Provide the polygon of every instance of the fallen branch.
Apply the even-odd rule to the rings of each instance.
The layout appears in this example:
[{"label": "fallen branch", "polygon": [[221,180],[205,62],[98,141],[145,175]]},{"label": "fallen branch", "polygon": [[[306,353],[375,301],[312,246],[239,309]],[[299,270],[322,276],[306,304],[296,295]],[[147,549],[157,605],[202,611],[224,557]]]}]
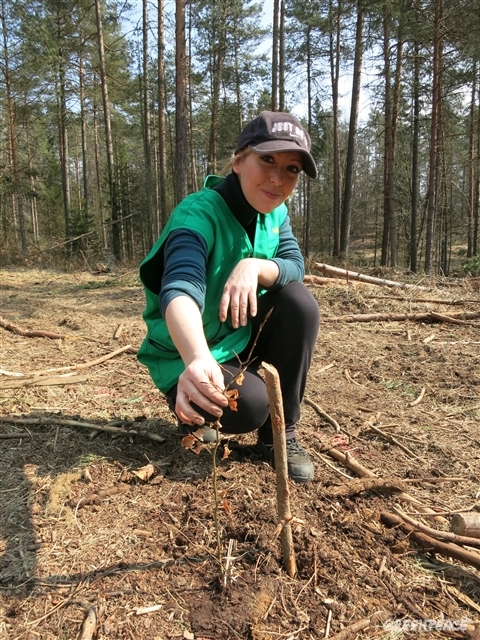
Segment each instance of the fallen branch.
[{"label": "fallen branch", "polygon": [[480,304],[480,300],[467,299],[459,300],[452,300],[421,298],[417,298],[401,296],[387,295],[372,295],[374,294],[368,296],[368,299],[378,299],[393,300],[409,302],[440,304],[452,306],[460,306],[466,304]]},{"label": "fallen branch", "polygon": [[412,526],[403,521],[400,517],[388,512],[381,512],[381,522],[390,527],[395,527],[401,530],[407,535],[409,539],[415,542],[426,551],[440,554],[458,560],[476,568],[480,570],[480,554],[468,550],[451,543],[440,541],[424,533],[417,530]]},{"label": "fallen branch", "polygon": [[308,405],[315,409],[320,416],[327,422],[332,426],[333,426],[337,433],[341,433],[341,428],[334,418],[333,418],[328,414],[317,404],[305,396],[303,401]]},{"label": "fallen branch", "polygon": [[367,628],[378,621],[383,617],[385,617],[385,615],[381,613],[377,613],[370,617],[362,619],[344,629],[338,633],[334,635],[329,637],[329,640],[347,640],[358,633],[360,631]]},{"label": "fallen branch", "polygon": [[0,317],[0,327],[5,329],[16,334],[26,337],[43,337],[51,339],[65,339],[74,338],[69,336],[52,332],[41,330],[26,330],[12,323],[6,321]]},{"label": "fallen branch", "polygon": [[426,387],[423,387],[418,397],[413,401],[410,404],[411,407],[418,405],[422,400],[426,391]]},{"label": "fallen branch", "polygon": [[396,478],[364,478],[362,479],[356,479],[344,484],[326,489],[326,494],[333,497],[336,496],[349,497],[367,491],[375,490],[380,491],[406,492],[406,487],[400,479]]},{"label": "fallen branch", "polygon": [[346,270],[321,263],[315,263],[313,267],[324,273],[349,280],[354,280],[382,286],[403,288],[404,289],[414,289],[427,291],[431,289],[426,287],[414,284],[403,283],[370,276],[356,272]]},{"label": "fallen branch", "polygon": [[0,423],[6,423],[30,425],[57,425],[77,428],[78,427],[84,428],[96,431],[100,431],[128,437],[134,436],[138,436],[153,440],[160,443],[164,443],[166,438],[155,433],[144,431],[137,428],[135,429],[123,428],[109,424],[105,425],[62,419],[48,417],[28,418],[7,417],[0,417]]},{"label": "fallen branch", "polygon": [[112,487],[100,490],[95,493],[93,493],[79,499],[75,498],[69,499],[68,505],[73,508],[79,509],[88,505],[99,504],[106,498],[118,494],[126,494],[130,489],[129,485],[123,484],[119,484]]},{"label": "fallen branch", "polygon": [[28,432],[18,432],[16,433],[12,433],[0,434],[0,439],[21,439],[29,437],[32,435]]},{"label": "fallen branch", "polygon": [[86,610],[86,617],[83,624],[78,640],[92,640],[94,636],[96,630],[97,624],[97,611],[95,606],[90,604]]},{"label": "fallen branch", "polygon": [[417,455],[407,447],[398,441],[397,439],[381,430],[381,429],[369,423],[368,428],[384,438],[385,439],[392,444],[396,445],[411,457],[417,459],[419,459]]},{"label": "fallen branch", "polygon": [[52,386],[68,384],[74,384],[84,382],[88,380],[88,376],[81,376],[70,374],[66,374],[66,375],[19,379],[12,380],[0,383],[0,389],[10,389],[34,386]]},{"label": "fallen branch", "polygon": [[393,508],[394,513],[408,524],[422,532],[436,539],[456,544],[462,546],[467,546],[476,548],[480,548],[480,539],[456,534],[452,532],[440,531],[427,526],[404,513],[399,509]]},{"label": "fallen branch", "polygon": [[42,376],[45,374],[57,373],[63,371],[67,372],[68,371],[82,370],[88,368],[101,364],[125,352],[129,352],[133,345],[129,344],[96,359],[83,363],[57,368],[53,368],[35,371],[24,374],[5,372],[0,370],[0,373],[2,373],[17,377],[37,377]]},{"label": "fallen branch", "polygon": [[286,449],[286,439],[282,397],[278,372],[272,365],[262,362],[262,368],[264,373],[272,425],[277,493],[277,510],[281,527],[280,536],[282,548],[283,559],[288,575],[294,579],[297,572],[291,525],[292,515],[290,508],[290,493],[288,481],[288,471]]},{"label": "fallen branch", "polygon": [[432,312],[426,312],[424,313],[388,313],[366,314],[357,314],[338,316],[322,317],[322,322],[378,322],[393,321],[400,322],[404,321],[425,322],[441,322],[455,324],[462,324],[473,325],[464,319],[475,319],[480,318],[480,312],[460,312],[455,314],[445,315]]},{"label": "fallen branch", "polygon": [[[324,452],[337,461],[341,463],[361,478],[377,478],[376,474],[362,465],[349,453],[345,454],[334,448],[329,448]],[[431,508],[422,505],[422,504],[418,499],[406,492],[402,491],[398,496],[400,500],[411,503],[416,504],[419,510],[433,515],[438,522],[447,523],[447,520],[441,516],[437,516]],[[321,442],[322,435],[316,432],[315,435]]]},{"label": "fallen branch", "polygon": [[350,286],[372,286],[372,283],[367,282],[355,281],[349,281],[344,279],[328,277],[317,276],[311,275],[304,275],[304,281],[306,284],[323,285],[332,285],[339,286],[337,285]]}]

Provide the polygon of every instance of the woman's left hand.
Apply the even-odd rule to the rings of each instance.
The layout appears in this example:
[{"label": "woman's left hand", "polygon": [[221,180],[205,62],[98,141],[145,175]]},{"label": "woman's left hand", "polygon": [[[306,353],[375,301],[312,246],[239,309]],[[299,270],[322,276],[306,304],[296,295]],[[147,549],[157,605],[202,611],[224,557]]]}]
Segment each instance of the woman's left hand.
[{"label": "woman's left hand", "polygon": [[229,307],[233,327],[246,326],[249,316],[254,317],[257,312],[257,291],[259,284],[266,287],[272,286],[277,281],[279,270],[277,264],[270,260],[247,258],[240,261],[232,271],[225,284],[219,308],[219,318],[223,323],[227,320]]}]

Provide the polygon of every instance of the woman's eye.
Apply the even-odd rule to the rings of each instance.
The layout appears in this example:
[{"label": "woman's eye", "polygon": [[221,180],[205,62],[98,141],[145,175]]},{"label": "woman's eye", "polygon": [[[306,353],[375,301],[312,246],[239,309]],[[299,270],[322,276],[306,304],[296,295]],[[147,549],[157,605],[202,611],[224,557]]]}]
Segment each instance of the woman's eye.
[{"label": "woman's eye", "polygon": [[292,165],[288,167],[288,169],[289,171],[295,174],[299,174],[301,172],[301,168],[295,165]]},{"label": "woman's eye", "polygon": [[265,156],[261,156],[261,159],[266,162],[268,163],[272,163],[274,162],[274,158],[270,155],[263,155]]}]

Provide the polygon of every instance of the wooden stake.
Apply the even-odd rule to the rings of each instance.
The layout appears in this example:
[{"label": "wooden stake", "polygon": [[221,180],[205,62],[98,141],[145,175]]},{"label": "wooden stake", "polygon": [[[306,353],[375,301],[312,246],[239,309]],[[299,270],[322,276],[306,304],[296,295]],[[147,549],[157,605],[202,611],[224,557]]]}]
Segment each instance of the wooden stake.
[{"label": "wooden stake", "polygon": [[283,403],[278,372],[272,365],[263,362],[262,366],[265,376],[266,389],[268,394],[273,436],[277,494],[277,511],[281,527],[280,537],[281,539],[283,559],[288,575],[293,578],[297,572],[291,527],[292,515],[290,508],[287,458],[286,451],[286,438],[283,408]]}]

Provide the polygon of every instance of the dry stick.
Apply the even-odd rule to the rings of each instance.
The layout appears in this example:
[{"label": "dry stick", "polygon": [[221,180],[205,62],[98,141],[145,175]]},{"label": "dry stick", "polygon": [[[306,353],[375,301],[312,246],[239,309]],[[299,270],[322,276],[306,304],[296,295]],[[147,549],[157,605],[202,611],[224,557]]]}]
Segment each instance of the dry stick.
[{"label": "dry stick", "polygon": [[417,455],[407,447],[401,443],[395,438],[384,432],[380,428],[376,427],[369,423],[368,425],[369,429],[381,436],[389,442],[397,446],[405,452],[410,456],[416,459],[420,459]]},{"label": "dry stick", "polygon": [[329,636],[329,640],[347,640],[358,633],[360,631],[369,627],[374,621],[374,616],[362,619],[351,625],[333,636]]},{"label": "dry stick", "polygon": [[357,285],[366,286],[372,286],[372,283],[355,281],[350,281],[343,279],[317,276],[309,275],[304,276],[304,282],[308,284],[321,285],[332,285],[359,286]]},{"label": "dry stick", "polygon": [[413,527],[405,522],[400,517],[388,512],[381,512],[381,519],[382,523],[390,527],[397,527],[408,535],[409,539],[414,541],[425,550],[429,552],[439,553],[447,557],[453,558],[476,568],[480,570],[480,554],[463,548],[455,544],[441,541],[417,530]]},{"label": "dry stick", "polygon": [[413,401],[410,404],[411,407],[418,405],[422,400],[426,391],[426,387],[423,387],[418,397]]},{"label": "dry stick", "polygon": [[92,367],[102,363],[130,349],[133,346],[129,344],[122,347],[116,350],[98,358],[94,360],[79,364],[65,367],[43,370],[35,371],[24,375],[39,376],[49,373],[64,371],[76,370],[80,370]]},{"label": "dry stick", "polygon": [[441,304],[452,306],[460,306],[466,304],[479,304],[480,300],[467,299],[459,300],[430,299],[426,298],[413,298],[415,297],[377,295],[372,294],[367,297],[370,299],[375,299],[396,300],[410,302]]},{"label": "dry stick", "polygon": [[[325,452],[331,457],[338,461],[362,478],[373,478],[377,477],[376,474],[362,465],[349,453],[345,454],[334,448],[330,448]],[[416,504],[420,510],[430,514],[438,521],[443,523],[447,523],[446,519],[441,516],[437,516],[434,510],[424,506],[422,504],[418,499],[405,492],[401,492],[398,497],[403,501]]]},{"label": "dry stick", "polygon": [[63,334],[59,334],[47,331],[41,330],[26,330],[13,324],[6,321],[0,316],[0,327],[19,335],[26,337],[43,337],[53,339],[63,339],[74,338],[74,336],[68,336]]},{"label": "dry stick", "polygon": [[315,263],[313,267],[325,273],[350,280],[354,280],[390,287],[396,287],[406,289],[412,289],[428,291],[429,288],[417,285],[398,282],[370,276],[356,272],[346,270],[321,263]]},{"label": "dry stick", "polygon": [[332,426],[333,426],[337,433],[341,433],[341,429],[339,425],[334,418],[333,418],[328,414],[317,404],[305,396],[304,397],[304,402],[316,410],[318,414]]},{"label": "dry stick", "polygon": [[89,605],[87,610],[87,614],[80,633],[78,640],[92,640],[96,629],[97,623],[97,613],[95,605]]},{"label": "dry stick", "polygon": [[286,437],[283,408],[283,403],[278,372],[272,365],[262,362],[262,367],[264,372],[272,425],[277,492],[277,509],[280,522],[282,526],[280,534],[284,564],[290,577],[294,578],[297,573],[291,526],[292,515],[290,508],[289,498],[290,494],[288,480],[288,470],[286,452]]},{"label": "dry stick", "polygon": [[432,528],[410,517],[399,509],[395,508],[392,508],[393,512],[408,524],[422,532],[435,538],[443,541],[469,547],[480,548],[480,539],[456,534],[452,532],[440,531]]},{"label": "dry stick", "polygon": [[29,418],[5,417],[0,417],[0,423],[8,423],[30,425],[57,425],[71,427],[79,427],[101,431],[118,435],[128,436],[136,435],[162,443],[165,442],[165,437],[149,432],[140,431],[136,429],[125,429],[111,425],[101,425],[93,423],[81,422],[70,420],[66,420],[47,417]]},{"label": "dry stick", "polygon": [[22,379],[9,380],[0,384],[0,389],[12,389],[24,387],[43,386],[52,386],[70,384],[75,384],[87,381],[89,377],[85,375],[81,376],[70,373],[57,376],[47,376],[32,378],[20,378]]},{"label": "dry stick", "polygon": [[459,324],[473,326],[477,324],[468,322],[464,319],[476,319],[480,317],[480,312],[460,312],[457,314],[444,315],[433,312],[425,312],[423,313],[391,313],[355,314],[340,316],[323,317],[321,322],[377,322],[390,321],[401,322],[405,321],[428,322],[442,322],[454,324]]},{"label": "dry stick", "polygon": [[21,439],[29,437],[32,435],[28,432],[19,432],[17,433],[12,433],[0,434],[0,439]]}]

